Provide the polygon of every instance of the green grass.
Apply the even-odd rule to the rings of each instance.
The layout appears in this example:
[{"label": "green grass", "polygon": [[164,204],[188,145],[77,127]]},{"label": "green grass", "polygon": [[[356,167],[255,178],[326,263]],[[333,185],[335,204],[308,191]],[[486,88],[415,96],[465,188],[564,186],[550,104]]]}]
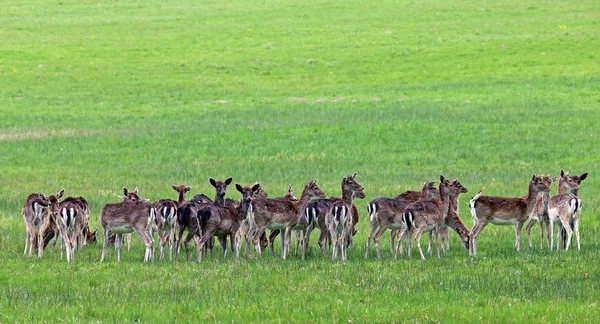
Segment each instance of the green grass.
[{"label": "green grass", "polygon": [[[348,322],[597,322],[600,278],[599,166],[600,60],[600,11],[595,1],[506,1],[499,3],[484,1],[230,1],[126,2],[61,1],[45,2],[5,0],[0,21],[0,213],[0,322],[113,322],[117,321],[166,322]],[[357,202],[362,221],[347,263],[320,257],[314,233],[307,261],[266,256],[220,257],[220,249],[202,262],[142,262],[143,247],[137,238],[118,264],[114,249],[100,265],[100,244],[75,255],[72,265],[60,260],[58,251],[46,250],[43,260],[23,255],[24,227],[20,209],[30,192],[55,193],[64,188],[68,196],[85,196],[91,203],[93,228],[98,226],[102,205],[117,201],[122,187],[139,187],[141,196],[154,200],[176,197],[169,185],[182,183],[193,187],[191,193],[215,194],[206,179],[232,177],[244,186],[259,181],[271,196],[283,195],[289,183],[298,192],[313,177],[328,195],[339,195],[341,178],[356,171],[368,197]],[[561,168],[575,174],[590,172],[579,193],[584,203],[581,228],[582,251],[552,252],[529,248],[524,237],[521,252],[514,251],[514,227],[487,226],[478,239],[479,256],[470,259],[453,233],[451,250],[440,259],[392,259],[387,232],[382,241],[382,261],[363,259],[367,233],[366,204],[376,197],[391,196],[440,177],[458,178],[470,191],[461,198],[460,213],[467,227],[473,225],[466,201],[483,186],[490,195],[523,196],[532,173],[557,175]],[[539,246],[537,227],[533,230],[534,246]]]}]

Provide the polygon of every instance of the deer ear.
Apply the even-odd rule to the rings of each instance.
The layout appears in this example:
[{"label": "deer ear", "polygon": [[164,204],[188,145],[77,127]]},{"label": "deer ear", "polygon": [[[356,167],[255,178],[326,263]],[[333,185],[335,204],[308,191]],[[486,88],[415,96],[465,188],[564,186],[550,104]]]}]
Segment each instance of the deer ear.
[{"label": "deer ear", "polygon": [[243,193],[243,187],[239,184],[235,183],[237,184],[235,185],[237,190],[241,193]]},{"label": "deer ear", "polygon": [[561,177],[566,177],[564,176],[568,175],[568,173],[561,169],[561,174],[560,172]]},{"label": "deer ear", "polygon": [[356,177],[357,173],[355,172],[352,176],[353,179]]},{"label": "deer ear", "polygon": [[134,190],[134,194],[136,194],[137,196],[138,192],[138,187],[136,186]]},{"label": "deer ear", "polygon": [[96,234],[98,230],[98,228],[92,232],[92,235],[96,235]]},{"label": "deer ear", "polygon": [[57,196],[57,199],[60,199],[64,194],[65,190],[63,189],[57,194],[56,198]]},{"label": "deer ear", "polygon": [[174,185],[172,185],[173,190],[178,191],[179,191],[178,187]]},{"label": "deer ear", "polygon": [[228,185],[232,182],[232,177],[229,178],[225,180],[225,184]]},{"label": "deer ear", "polygon": [[588,175],[587,171],[586,173],[583,173],[580,177],[580,181],[584,180]]},{"label": "deer ear", "polygon": [[190,186],[186,186],[184,189],[185,193],[186,192],[191,190],[191,187]]},{"label": "deer ear", "polygon": [[123,190],[124,196],[128,196],[128,189],[125,187],[123,187]]},{"label": "deer ear", "polygon": [[214,187],[216,187],[216,182],[212,177],[210,178],[209,179],[210,184]]},{"label": "deer ear", "polygon": [[559,177],[552,177],[551,180],[552,182],[556,182],[557,181]]},{"label": "deer ear", "polygon": [[128,199],[128,197],[126,196],[117,196],[124,201]]},{"label": "deer ear", "polygon": [[288,192],[292,192],[293,190],[291,183],[289,186],[288,184]]},{"label": "deer ear", "polygon": [[444,183],[446,180],[444,176],[442,175],[440,175],[440,183]]},{"label": "deer ear", "polygon": [[257,183],[252,187],[252,191],[258,191],[260,189],[260,185],[261,184]]}]

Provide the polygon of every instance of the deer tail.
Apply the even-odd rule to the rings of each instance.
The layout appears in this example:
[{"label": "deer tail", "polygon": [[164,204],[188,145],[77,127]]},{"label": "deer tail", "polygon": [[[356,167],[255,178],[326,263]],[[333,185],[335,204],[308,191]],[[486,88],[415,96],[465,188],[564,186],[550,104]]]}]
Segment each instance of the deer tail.
[{"label": "deer tail", "polygon": [[476,203],[479,198],[483,193],[485,189],[486,188],[482,188],[469,202],[469,205],[470,211],[474,221],[474,226],[477,225],[478,221],[478,219],[476,213]]}]

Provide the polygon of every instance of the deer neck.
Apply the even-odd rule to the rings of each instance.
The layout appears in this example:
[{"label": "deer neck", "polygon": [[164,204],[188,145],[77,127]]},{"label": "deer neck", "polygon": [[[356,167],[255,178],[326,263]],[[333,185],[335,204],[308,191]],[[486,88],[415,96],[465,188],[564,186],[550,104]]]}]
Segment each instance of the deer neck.
[{"label": "deer neck", "polygon": [[185,193],[183,192],[179,192],[178,199],[178,204],[181,205],[185,202]]},{"label": "deer neck", "polygon": [[220,206],[224,206],[224,196],[215,195],[214,205]]},{"label": "deer neck", "polygon": [[525,202],[527,207],[526,209],[527,215],[531,215],[533,211],[536,207],[537,201],[538,191],[537,191],[530,186],[527,196],[524,197]]},{"label": "deer neck", "polygon": [[345,203],[349,205],[349,206],[352,205],[353,199],[354,197],[353,192],[349,191],[343,191],[342,194],[342,199]]},{"label": "deer neck", "polygon": [[548,205],[550,197],[550,196],[549,192],[543,192],[542,193],[543,211],[542,210],[543,214],[547,215],[548,211]]},{"label": "deer neck", "polygon": [[294,201],[291,201],[292,204],[298,207],[299,210],[303,211],[306,207],[310,201],[312,197],[306,190],[304,190],[298,200]]},{"label": "deer neck", "polygon": [[558,184],[558,188],[557,195],[562,195],[567,193],[568,189],[568,187],[567,182],[562,179],[562,177],[561,177]]}]

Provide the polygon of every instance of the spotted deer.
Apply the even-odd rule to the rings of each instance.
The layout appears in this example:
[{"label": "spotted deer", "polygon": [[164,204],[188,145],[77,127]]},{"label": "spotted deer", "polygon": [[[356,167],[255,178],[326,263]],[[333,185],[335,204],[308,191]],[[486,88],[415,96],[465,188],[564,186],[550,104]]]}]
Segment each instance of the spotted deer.
[{"label": "spotted deer", "polygon": [[239,253],[239,249],[240,245],[236,242],[240,226],[242,215],[246,215],[251,204],[255,194],[260,189],[260,184],[256,184],[251,187],[246,187],[236,184],[236,188],[242,195],[241,201],[235,204],[227,203],[223,205],[211,204],[213,205],[206,205],[198,211],[198,215],[202,236],[196,244],[198,251],[198,261],[201,261],[202,252],[200,253],[205,243],[214,236],[217,236],[223,248],[223,257],[226,257],[227,247],[227,239],[229,236],[231,245],[235,247],[237,256]]},{"label": "spotted deer", "polygon": [[[573,231],[575,231],[579,251],[580,249],[580,239],[578,226],[582,203],[578,197],[570,192],[572,190],[580,190],[580,185],[562,169],[558,185],[557,195],[551,197],[548,202],[548,215],[550,226],[551,239],[550,248],[552,251],[554,244],[554,223],[561,223],[567,234],[567,241],[565,251],[570,248]],[[557,232],[557,239],[556,250],[559,250],[560,234]],[[572,229],[570,223],[574,223]]]},{"label": "spotted deer", "polygon": [[[123,187],[123,191],[124,195],[122,196],[117,196],[124,201],[142,201],[149,202],[149,200],[144,198],[139,197],[138,192],[138,187],[135,187],[134,191],[130,191],[125,187]],[[127,248],[128,252],[130,250],[131,242],[131,233],[127,233],[129,234],[124,234],[123,236],[127,241]],[[113,233],[109,238],[109,243],[110,245],[115,244],[116,240],[116,234]],[[121,240],[121,245],[123,242],[123,240]]]},{"label": "spotted deer", "polygon": [[[209,182],[215,189],[215,198],[212,204],[203,204],[189,205],[189,209],[185,208],[179,216],[188,230],[188,234],[184,242],[184,246],[186,250],[186,260],[189,260],[190,254],[189,243],[193,238],[198,254],[198,260],[200,261],[202,257],[202,249],[200,249],[200,241],[204,236],[202,225],[200,222],[200,213],[202,209],[208,206],[216,206],[225,207],[225,198],[227,186],[233,181],[231,177],[223,181],[217,181],[213,178],[209,178]],[[219,236],[219,241],[223,248],[223,253],[226,254],[226,236]],[[208,236],[207,240],[212,240],[213,236]],[[182,228],[180,228],[180,235],[182,232]],[[203,246],[207,243],[205,242]]]},{"label": "spotted deer", "polygon": [[[423,198],[422,191],[413,191],[409,190],[397,195],[394,199],[400,200],[406,202],[407,204],[410,203],[419,201]],[[395,239],[398,235],[401,229],[390,229],[390,250],[392,254],[395,250]],[[370,206],[368,205],[369,210],[369,214],[371,214]]]},{"label": "spotted deer", "polygon": [[108,246],[111,234],[116,234],[115,243],[117,251],[117,260],[120,261],[120,252],[123,238],[123,234],[135,232],[145,244],[146,248],[144,262],[154,259],[154,243],[152,235],[153,225],[156,215],[156,209],[144,199],[139,200],[126,200],[119,203],[108,204],[103,207],[101,214],[101,222],[104,232],[104,243],[100,262],[104,261],[105,251]]},{"label": "spotted deer", "polygon": [[[333,197],[325,199],[316,199],[310,202],[305,209],[304,215],[309,225],[304,238],[304,245],[308,247],[311,232],[315,228],[320,228],[320,234],[318,243],[323,256],[326,256],[326,242],[331,240],[329,229],[326,222],[326,218],[329,213],[331,218],[334,210],[334,204],[339,201],[352,202],[354,198],[364,199],[364,189],[355,179],[357,173],[353,174],[342,178],[341,186],[342,194],[341,199]],[[353,224],[353,230],[351,234],[355,235],[357,231],[357,225],[359,221],[359,216],[358,211],[355,205],[351,203],[352,213],[351,220]]]},{"label": "spotted deer", "polygon": [[178,202],[170,199],[162,199],[152,204],[156,211],[156,215],[154,223],[159,240],[160,252],[159,260],[164,260],[164,255],[165,245],[169,243],[169,260],[172,260],[173,249],[174,245],[174,233],[177,216]]},{"label": "spotted deer", "polygon": [[[530,218],[530,220],[526,227],[526,231],[530,248],[533,248],[530,231],[537,221],[540,226],[540,248],[543,248],[544,236],[544,231],[546,234],[546,239],[548,247],[550,247],[550,227],[548,215],[548,204],[550,197],[550,192],[543,192],[538,195],[536,201],[536,205],[533,213]],[[553,184],[559,177],[550,177],[550,175],[544,176],[549,179]]]},{"label": "spotted deer", "polygon": [[[394,198],[378,198],[372,201],[368,205],[368,211],[370,219],[370,232],[367,241],[365,256],[367,259],[371,240],[375,243],[378,260],[380,258],[379,239],[389,227],[392,231],[403,229],[402,215],[407,205],[414,202],[422,200],[430,200],[439,199],[439,191],[436,187],[434,182],[424,182],[421,192],[417,194],[413,191],[407,192]],[[392,235],[390,240],[394,241],[394,235]]]},{"label": "spotted deer", "polygon": [[439,195],[439,199],[427,201],[421,201],[409,204],[405,209],[402,218],[404,224],[404,228],[400,234],[398,245],[401,250],[401,240],[405,235],[407,238],[408,255],[411,256],[411,244],[413,231],[415,235],[415,241],[419,250],[422,259],[425,259],[423,252],[420,245],[420,238],[426,232],[434,231],[436,250],[438,259],[440,257],[439,238],[439,228],[445,225],[446,220],[450,206],[450,200],[456,200],[456,205],[459,194],[467,192],[466,188],[460,184],[459,180],[449,181],[440,175]]},{"label": "spotted deer", "polygon": [[[282,258],[286,259],[288,253],[291,230],[296,229],[306,231],[308,223],[305,217],[303,217],[303,212],[312,197],[324,197],[325,195],[317,185],[315,179],[306,184],[300,197],[297,201],[282,199],[260,198],[253,201],[251,207],[251,212],[252,226],[256,229],[250,230],[254,233],[253,240],[257,254],[261,256],[261,249],[260,238],[266,229],[277,229],[282,230]],[[306,233],[303,251],[303,256],[305,255],[306,249]]]},{"label": "spotted deer", "polygon": [[[567,239],[566,230],[565,228],[561,226],[560,229],[560,234],[559,236],[562,242],[563,248],[566,248]],[[578,176],[576,175],[570,177],[579,185],[581,185],[581,182],[587,178],[588,173],[587,172]],[[578,193],[579,189],[571,189],[571,194],[578,196]],[[574,228],[574,219],[571,219],[569,223],[572,228]]]},{"label": "spotted deer", "polygon": [[[199,209],[203,206],[209,204],[213,204],[213,202],[210,198],[203,194],[198,194],[189,201],[184,202],[178,209],[177,221],[178,225],[178,236],[175,244],[176,250],[175,248],[176,257],[179,255],[181,247],[181,242],[185,230],[189,230],[185,240],[188,242],[194,237],[194,233],[198,231],[199,225],[197,214]],[[189,262],[189,255],[188,260]]]},{"label": "spotted deer", "polygon": [[[32,249],[34,245],[38,250],[38,257],[42,258],[44,245],[43,244],[44,240],[43,236],[46,224],[48,220],[48,199],[45,195],[37,193],[32,193],[27,198],[22,210],[22,214],[25,222],[26,230],[26,234],[24,254],[32,255]],[[63,190],[56,195],[62,197]]]},{"label": "spotted deer", "polygon": [[520,249],[521,230],[524,224],[531,216],[535,209],[536,202],[538,193],[550,191],[551,180],[543,176],[533,175],[528,186],[528,194],[522,198],[508,198],[492,196],[482,196],[483,189],[471,199],[469,203],[470,209],[474,222],[474,226],[471,232],[470,247],[470,255],[476,255],[477,249],[476,241],[479,234],[488,223],[499,225],[514,225],[516,230],[516,240],[515,247],[518,252]]},{"label": "spotted deer", "polygon": [[[291,230],[294,236],[296,241],[295,248],[295,253],[297,256],[299,247],[303,242],[304,238],[301,231],[297,230]],[[272,257],[274,254],[274,241],[276,237],[280,234],[280,230],[276,229],[277,230],[272,230],[270,235],[268,239],[271,253]],[[287,199],[295,201],[298,199],[295,197],[293,191],[293,187],[289,184],[287,193],[279,199]]]},{"label": "spotted deer", "polygon": [[49,210],[52,216],[55,220],[61,237],[61,259],[63,254],[63,244],[66,251],[66,258],[69,263],[74,257],[74,251],[78,248],[78,243],[83,244],[83,230],[87,223],[89,226],[89,219],[87,219],[87,215],[79,201],[74,199],[66,199],[59,204],[58,200],[53,200],[51,195],[49,198]]}]

